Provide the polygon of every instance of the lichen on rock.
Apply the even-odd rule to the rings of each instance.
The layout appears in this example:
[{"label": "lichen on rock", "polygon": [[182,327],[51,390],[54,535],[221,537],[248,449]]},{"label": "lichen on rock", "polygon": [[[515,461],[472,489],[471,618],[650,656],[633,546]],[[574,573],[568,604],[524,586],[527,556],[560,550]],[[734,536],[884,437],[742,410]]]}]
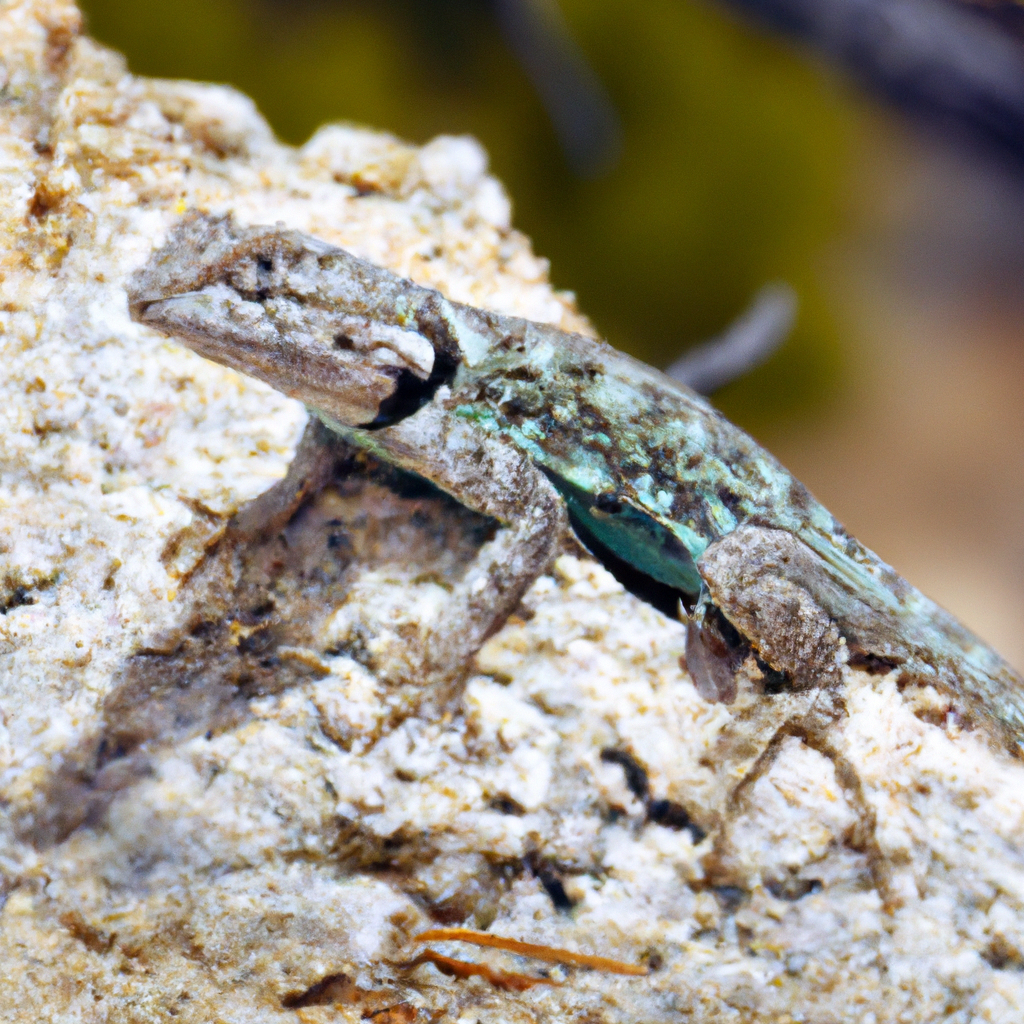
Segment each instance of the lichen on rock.
[{"label": "lichen on rock", "polygon": [[[242,223],[286,222],[468,302],[585,331],[589,327],[509,221],[509,203],[474,141],[443,138],[418,148],[364,129],[329,125],[298,150],[279,144],[249,100],[225,87],[137,79],[118,57],[82,35],[77,9],[60,0],[13,0],[0,8],[0,389],[0,1018],[15,1021],[477,1020],[482,1021],[1015,1021],[1024,1002],[1024,766],[960,723],[938,693],[899,686],[894,675],[851,672],[845,712],[827,744],[780,727],[792,696],[765,694],[752,665],[730,706],[704,702],[681,665],[683,627],[628,594],[581,550],[568,550],[481,653],[457,699],[438,715],[422,709],[413,679],[400,685],[403,640],[443,614],[445,594],[492,527],[438,492],[369,460],[348,461],[277,538],[244,544],[230,534],[230,517],[284,474],[306,417],[299,405],[129,321],[124,284],[189,207],[234,214]],[[454,924],[649,966],[646,977],[620,977],[441,944],[437,951],[559,983],[514,992],[410,963],[422,949],[413,936],[436,924]]]}]

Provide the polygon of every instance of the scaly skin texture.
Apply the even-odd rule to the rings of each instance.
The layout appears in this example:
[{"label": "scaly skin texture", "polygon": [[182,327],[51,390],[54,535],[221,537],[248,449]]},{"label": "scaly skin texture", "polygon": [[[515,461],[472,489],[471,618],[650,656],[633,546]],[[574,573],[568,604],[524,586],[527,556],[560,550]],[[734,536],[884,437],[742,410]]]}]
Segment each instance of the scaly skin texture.
[{"label": "scaly skin texture", "polygon": [[[464,306],[307,236],[277,228],[239,228],[230,221],[191,213],[131,283],[132,317],[186,342],[199,353],[262,379],[302,401],[347,442],[417,474],[502,524],[452,598],[452,612],[423,662],[438,675],[456,672],[511,612],[534,579],[550,564],[569,515],[580,537],[695,603],[691,666],[720,663],[697,682],[706,694],[727,697],[737,652],[753,649],[765,665],[800,685],[818,684],[829,690],[838,709],[845,663],[900,670],[906,680],[935,684],[970,713],[992,726],[1015,752],[1024,753],[1024,682],[999,656],[854,539],[777,461],[691,390],[599,341],[533,322]],[[713,622],[720,613],[729,622],[728,637]]]}]

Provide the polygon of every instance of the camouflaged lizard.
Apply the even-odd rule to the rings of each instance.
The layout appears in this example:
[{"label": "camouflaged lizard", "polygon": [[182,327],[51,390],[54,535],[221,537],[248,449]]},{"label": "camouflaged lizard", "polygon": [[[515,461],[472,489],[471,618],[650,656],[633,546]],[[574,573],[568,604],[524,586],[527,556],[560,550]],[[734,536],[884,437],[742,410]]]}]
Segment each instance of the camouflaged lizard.
[{"label": "camouflaged lizard", "polygon": [[[687,609],[687,665],[704,697],[731,700],[737,667],[751,654],[795,689],[814,686],[838,695],[847,663],[900,672],[904,680],[938,686],[956,705],[990,725],[1016,753],[1024,753],[1024,682],[999,656],[852,537],[775,459],[686,386],[594,339],[549,326],[462,305],[310,236],[278,227],[238,228],[231,219],[191,213],[133,279],[128,290],[132,318],[181,340],[201,355],[254,376],[304,403],[335,436],[395,466],[413,472],[500,525],[452,593],[444,625],[428,642],[423,664],[431,674],[457,673],[512,612],[531,583],[550,566],[569,524],[591,550],[680,595]],[[309,430],[289,474],[267,507],[292,510],[294,497],[315,488],[318,427]]]}]

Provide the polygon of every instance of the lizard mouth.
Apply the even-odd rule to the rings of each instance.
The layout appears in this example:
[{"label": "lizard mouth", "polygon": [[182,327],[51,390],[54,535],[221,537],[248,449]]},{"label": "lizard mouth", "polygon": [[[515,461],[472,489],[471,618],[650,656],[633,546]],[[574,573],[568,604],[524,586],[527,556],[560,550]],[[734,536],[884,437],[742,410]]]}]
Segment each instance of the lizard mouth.
[{"label": "lizard mouth", "polygon": [[436,351],[433,368],[426,381],[407,368],[395,368],[395,388],[391,395],[380,403],[377,415],[372,421],[360,425],[362,429],[375,430],[393,425],[413,414],[431,401],[439,388],[452,382],[459,364],[458,359],[442,351]]}]

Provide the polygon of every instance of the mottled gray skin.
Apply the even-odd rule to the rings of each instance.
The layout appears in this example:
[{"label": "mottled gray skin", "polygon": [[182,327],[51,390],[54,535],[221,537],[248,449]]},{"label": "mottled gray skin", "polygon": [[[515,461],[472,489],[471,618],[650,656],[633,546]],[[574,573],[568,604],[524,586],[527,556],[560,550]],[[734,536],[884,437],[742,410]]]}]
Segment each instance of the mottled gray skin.
[{"label": "mottled gray skin", "polygon": [[839,689],[846,662],[882,669],[898,668],[907,680],[935,684],[998,732],[1015,752],[1024,752],[1024,682],[999,656],[857,542],[777,461],[691,390],[599,341],[533,322],[463,306],[308,236],[278,228],[239,228],[230,221],[192,213],[130,283],[131,316],[181,340],[201,354],[250,374],[303,401],[344,440],[426,478],[468,506],[503,524],[452,597],[452,613],[427,660],[438,673],[457,670],[512,611],[531,582],[550,565],[570,514],[578,533],[652,579],[675,588],[695,605],[687,657],[705,695],[728,698],[737,640],[724,652],[720,632],[702,626],[720,612],[762,661],[797,684]]}]

